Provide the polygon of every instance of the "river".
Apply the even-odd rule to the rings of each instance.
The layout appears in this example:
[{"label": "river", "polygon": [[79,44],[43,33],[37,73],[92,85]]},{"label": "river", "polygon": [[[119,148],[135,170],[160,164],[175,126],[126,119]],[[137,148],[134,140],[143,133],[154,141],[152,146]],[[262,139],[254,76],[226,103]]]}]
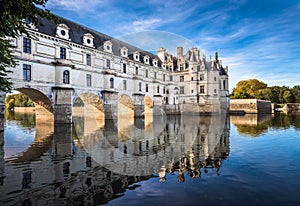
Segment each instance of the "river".
[{"label": "river", "polygon": [[87,117],[73,117],[73,125],[55,125],[48,121],[36,121],[35,114],[25,113],[5,113],[4,130],[0,137],[0,205],[168,205],[299,205],[300,173],[300,115],[292,114],[230,116],[226,115],[200,116],[155,116],[149,123],[139,119],[130,122],[125,119],[117,121],[96,121]]}]

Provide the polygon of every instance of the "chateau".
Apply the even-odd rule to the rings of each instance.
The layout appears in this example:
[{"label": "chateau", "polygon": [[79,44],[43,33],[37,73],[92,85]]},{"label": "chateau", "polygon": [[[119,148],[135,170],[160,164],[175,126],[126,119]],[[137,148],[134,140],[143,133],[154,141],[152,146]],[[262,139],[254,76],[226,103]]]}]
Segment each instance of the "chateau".
[{"label": "chateau", "polygon": [[209,59],[196,48],[190,48],[185,53],[183,47],[178,47],[176,56],[171,55],[163,48],[159,48],[156,55],[131,45],[58,16],[58,23],[44,19],[40,19],[42,25],[27,24],[30,37],[22,36],[16,39],[12,39],[12,44],[16,47],[14,54],[19,64],[10,70],[14,72],[9,74],[12,80],[14,89],[24,93],[34,101],[38,107],[40,112],[49,112],[54,114],[54,120],[62,123],[71,121],[72,105],[79,96],[85,103],[89,102],[104,113],[106,118],[112,118],[116,111],[112,105],[119,101],[134,110],[134,116],[143,116],[146,107],[153,108],[157,107],[161,111],[171,114],[186,113],[209,113],[218,112],[222,110],[227,111],[229,107],[228,88],[228,68],[222,66],[217,52],[214,59]]}]

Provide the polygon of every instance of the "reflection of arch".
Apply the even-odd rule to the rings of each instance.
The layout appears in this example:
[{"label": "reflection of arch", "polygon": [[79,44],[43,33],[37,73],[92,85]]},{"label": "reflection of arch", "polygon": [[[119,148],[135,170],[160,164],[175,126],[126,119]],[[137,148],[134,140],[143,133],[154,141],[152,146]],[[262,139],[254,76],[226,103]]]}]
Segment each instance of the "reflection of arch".
[{"label": "reflection of arch", "polygon": [[48,97],[43,93],[35,89],[29,88],[17,88],[18,89],[14,89],[28,96],[35,104],[35,105],[39,105],[41,106],[50,112],[53,113],[53,109],[52,104]]},{"label": "reflection of arch", "polygon": [[118,103],[123,105],[133,110],[134,110],[134,105],[133,100],[127,95],[123,94],[119,96],[118,99]]}]

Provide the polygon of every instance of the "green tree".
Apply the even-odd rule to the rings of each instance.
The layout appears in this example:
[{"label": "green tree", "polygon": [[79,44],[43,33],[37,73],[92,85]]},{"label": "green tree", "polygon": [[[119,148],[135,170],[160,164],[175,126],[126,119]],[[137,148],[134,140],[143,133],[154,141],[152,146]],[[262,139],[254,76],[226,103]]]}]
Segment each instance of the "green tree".
[{"label": "green tree", "polygon": [[[256,79],[248,79],[250,80],[245,80],[239,81],[233,91],[233,97],[237,99],[254,98],[259,98],[259,97],[263,91],[263,90],[267,88],[267,84],[266,84],[263,82]],[[257,92],[260,91],[260,93]]]},{"label": "green tree", "polygon": [[15,38],[23,34],[29,35],[26,28],[25,20],[35,25],[39,23],[38,16],[49,19],[54,19],[54,16],[50,14],[48,10],[38,8],[37,6],[45,8],[45,5],[48,0],[0,0],[0,18],[1,22],[0,27],[0,91],[9,91],[11,88],[11,82],[7,75],[9,71],[8,68],[16,66],[17,62],[14,60],[12,51],[13,47],[10,42],[12,40],[9,38]]},{"label": "green tree", "polygon": [[294,98],[294,102],[299,103],[300,103],[300,86],[298,85],[294,86],[291,90],[291,91],[293,94]]},{"label": "green tree", "polygon": [[293,93],[289,90],[285,90],[283,94],[283,97],[284,103],[290,103],[294,102],[294,98]]}]

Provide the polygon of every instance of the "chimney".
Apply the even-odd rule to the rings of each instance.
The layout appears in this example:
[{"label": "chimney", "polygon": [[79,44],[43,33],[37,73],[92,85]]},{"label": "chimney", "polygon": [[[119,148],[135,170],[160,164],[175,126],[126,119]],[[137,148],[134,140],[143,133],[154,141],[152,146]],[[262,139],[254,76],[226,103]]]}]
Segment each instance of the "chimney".
[{"label": "chimney", "polygon": [[177,57],[182,57],[183,55],[183,47],[177,47]]}]

